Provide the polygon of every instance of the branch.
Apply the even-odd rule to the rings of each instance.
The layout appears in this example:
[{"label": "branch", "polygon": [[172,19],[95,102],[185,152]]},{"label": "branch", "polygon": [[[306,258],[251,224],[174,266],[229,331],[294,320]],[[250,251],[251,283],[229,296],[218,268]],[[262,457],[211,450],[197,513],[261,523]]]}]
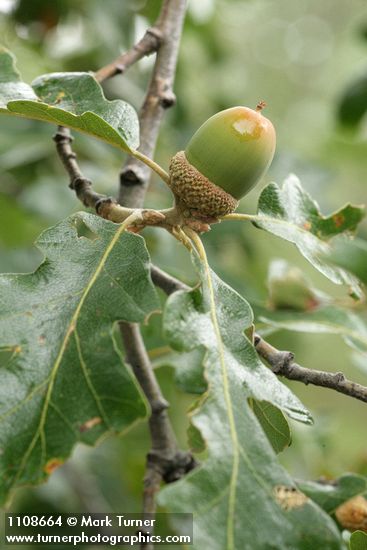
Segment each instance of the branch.
[{"label": "branch", "polygon": [[[165,110],[175,104],[175,97],[173,93],[173,85],[181,33],[185,14],[186,0],[163,0],[161,12],[155,27],[159,29],[162,35],[162,42],[157,54],[156,60],[146,97],[140,112],[140,146],[138,150],[148,157],[153,158],[160,127]],[[142,207],[145,195],[149,182],[150,172],[149,168],[139,161],[130,157],[121,172],[120,177],[120,188],[119,203],[128,207]]]},{"label": "branch", "polygon": [[162,34],[159,28],[154,26],[148,29],[147,29],[143,38],[128,51],[123,53],[112,62],[98,70],[94,75],[99,82],[102,82],[110,78],[125,72],[127,68],[134,64],[142,58],[149,55],[158,50],[162,39]]},{"label": "branch", "polygon": [[[126,360],[132,368],[135,375],[151,407],[151,415],[149,421],[149,425],[151,437],[151,449],[148,454],[144,482],[143,509],[145,514],[155,513],[156,508],[155,497],[160,488],[162,480],[168,483],[179,479],[196,466],[196,462],[190,453],[179,450],[167,412],[168,404],[163,396],[145,347],[140,330],[139,325],[131,323],[121,322],[120,327],[126,355]],[[147,549],[149,545],[141,546]]]},{"label": "branch", "polygon": [[[361,385],[345,378],[344,374],[340,372],[335,373],[305,368],[294,362],[294,353],[287,351],[280,351],[264,340],[256,333],[254,340],[255,348],[260,356],[269,364],[273,372],[290,380],[298,381],[307,385],[310,384],[331,389],[367,403],[367,387]],[[151,276],[154,284],[160,288],[168,295],[179,290],[190,290],[190,288],[179,280],[166,273],[155,266],[151,266]]]},{"label": "branch", "polygon": [[57,133],[56,133],[53,138],[56,144],[57,151],[64,166],[69,175],[70,179],[69,187],[74,190],[78,198],[85,206],[95,208],[98,204],[99,201],[105,197],[93,191],[91,181],[83,175],[76,160],[77,156],[71,146],[73,139],[68,129],[59,125]]},{"label": "branch", "polygon": [[287,351],[279,351],[256,334],[254,344],[259,355],[268,363],[275,374],[285,377],[290,380],[295,380],[307,384],[311,384],[331,389],[362,401],[367,402],[367,388],[359,384],[346,379],[342,372],[333,373],[305,368],[294,362],[294,354]]},{"label": "branch", "polygon": [[[69,187],[74,190],[78,198],[84,206],[94,208],[97,214],[116,223],[121,223],[137,209],[125,208],[117,204],[113,198],[95,192],[92,187],[92,182],[84,176],[77,162],[77,156],[71,146],[73,139],[68,128],[59,126],[57,132],[53,138],[56,144],[57,151],[62,162],[70,178],[70,182]],[[168,226],[173,224],[174,220],[170,221],[168,211],[158,211],[146,209],[141,211],[141,222],[137,224],[137,231],[148,225],[157,225]]]},{"label": "branch", "polygon": [[152,265],[151,268],[151,276],[153,283],[164,291],[168,295],[169,295],[178,290],[182,290],[187,291],[191,288],[179,280],[171,276],[156,266]]}]

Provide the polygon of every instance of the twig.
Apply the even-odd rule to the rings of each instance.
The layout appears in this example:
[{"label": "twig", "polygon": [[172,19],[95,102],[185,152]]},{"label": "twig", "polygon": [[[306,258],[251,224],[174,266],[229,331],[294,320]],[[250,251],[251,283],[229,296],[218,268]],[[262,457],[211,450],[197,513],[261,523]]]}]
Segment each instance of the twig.
[{"label": "twig", "polygon": [[151,268],[151,276],[153,283],[164,291],[168,295],[169,295],[178,290],[182,290],[187,291],[191,289],[189,287],[179,280],[171,276],[156,266],[152,265]]},{"label": "twig", "polygon": [[[149,423],[151,438],[151,449],[148,454],[144,482],[143,509],[145,514],[155,513],[156,508],[155,497],[160,488],[162,480],[167,483],[177,480],[196,466],[196,462],[190,453],[179,450],[167,412],[168,404],[163,396],[145,347],[138,324],[121,322],[120,325],[127,361],[131,366],[138,381],[146,396],[151,408]],[[142,548],[148,549],[152,547],[148,544],[143,544]]]},{"label": "twig", "polygon": [[[77,162],[77,156],[71,146],[73,139],[68,128],[59,126],[57,132],[53,138],[56,144],[57,151],[62,162],[70,178],[70,182],[69,187],[74,190],[78,198],[86,207],[90,207],[95,209],[97,214],[116,223],[121,223],[134,212],[135,209],[125,208],[117,204],[113,198],[95,192],[92,187],[92,182],[84,176]],[[148,225],[165,225],[169,220],[169,213],[166,221],[166,214],[169,210],[160,212],[153,210],[141,210],[141,227]]]},{"label": "twig", "polygon": [[[163,0],[161,12],[155,27],[162,32],[162,42],[158,51],[154,68],[148,91],[139,115],[141,132],[139,151],[145,155],[152,158],[153,156],[164,111],[175,103],[175,97],[173,93],[173,85],[180,39],[184,19],[186,4],[186,0]],[[120,177],[120,188],[119,203],[127,207],[142,207],[149,180],[150,173],[149,168],[136,159],[130,157],[121,172]]]},{"label": "twig", "polygon": [[286,377],[287,379],[294,380],[307,384],[311,384],[332,389],[336,391],[365,402],[367,402],[367,388],[359,384],[346,379],[342,372],[333,373],[305,368],[294,362],[294,354],[287,351],[280,351],[264,340],[259,335],[255,335],[254,345],[258,353],[270,366],[275,374]]},{"label": "twig", "polygon": [[161,43],[162,37],[160,29],[154,26],[148,29],[147,29],[143,38],[128,51],[123,53],[113,61],[100,69],[94,74],[95,78],[100,82],[125,72],[127,68],[134,64],[142,58],[149,55],[158,50]]},{"label": "twig", "polygon": [[77,157],[71,146],[73,139],[68,129],[59,125],[57,133],[56,133],[53,138],[56,144],[57,151],[64,166],[69,175],[70,179],[69,187],[74,190],[78,198],[85,206],[95,208],[99,201],[105,197],[93,191],[91,181],[82,174],[76,159]]}]

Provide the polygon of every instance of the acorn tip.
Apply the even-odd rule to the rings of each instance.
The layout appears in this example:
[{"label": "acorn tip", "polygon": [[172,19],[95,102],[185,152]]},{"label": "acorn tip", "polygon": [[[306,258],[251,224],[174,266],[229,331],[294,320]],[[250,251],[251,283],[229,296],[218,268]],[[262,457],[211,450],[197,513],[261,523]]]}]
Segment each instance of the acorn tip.
[{"label": "acorn tip", "polygon": [[260,100],[256,107],[256,111],[259,112],[263,110],[266,106],[267,105],[265,101],[261,100],[261,102]]}]

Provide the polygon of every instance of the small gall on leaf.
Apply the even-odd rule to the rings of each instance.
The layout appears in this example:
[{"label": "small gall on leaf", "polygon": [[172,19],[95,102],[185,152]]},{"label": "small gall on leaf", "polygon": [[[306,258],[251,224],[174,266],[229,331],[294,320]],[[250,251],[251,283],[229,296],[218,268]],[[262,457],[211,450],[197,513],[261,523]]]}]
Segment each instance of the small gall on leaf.
[{"label": "small gall on leaf", "polygon": [[340,213],[337,213],[333,215],[333,220],[335,224],[335,225],[337,228],[342,227],[345,221],[345,217],[344,215]]},{"label": "small gall on leaf", "polygon": [[288,511],[292,510],[292,509],[301,507],[308,501],[308,497],[303,493],[295,488],[282,485],[277,485],[273,490],[276,502],[278,503],[283,510]]}]

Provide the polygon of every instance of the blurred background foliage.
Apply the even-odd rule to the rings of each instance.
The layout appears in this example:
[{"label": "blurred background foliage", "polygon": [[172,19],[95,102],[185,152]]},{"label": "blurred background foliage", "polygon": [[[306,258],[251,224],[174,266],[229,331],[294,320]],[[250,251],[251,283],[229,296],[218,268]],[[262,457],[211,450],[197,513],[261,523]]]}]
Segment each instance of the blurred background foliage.
[{"label": "blurred background foliage", "polygon": [[[166,168],[172,155],[183,147],[198,126],[218,110],[239,104],[253,106],[261,99],[268,103],[265,114],[273,121],[278,135],[277,155],[264,184],[272,179],[279,183],[291,172],[295,172],[326,214],[347,202],[366,203],[367,150],[367,6],[364,0],[277,0],[192,0],[189,4],[175,86],[177,104],[165,117],[155,158]],[[52,0],[0,0],[0,41],[16,54],[23,79],[28,81],[45,72],[96,70],[133,44],[156,17],[161,2],[150,0]],[[42,258],[32,244],[42,230],[81,208],[71,191],[51,139],[54,129],[45,124],[2,116],[0,123],[0,271],[32,271]],[[19,491],[11,506],[14,511],[135,511],[139,511],[146,450],[149,444],[145,424],[134,427],[126,437],[109,439],[95,450],[79,446],[69,464],[59,469],[43,487]],[[291,446],[279,458],[296,478],[335,477],[348,470],[367,474],[366,405],[328,390],[292,384],[293,389],[311,411],[316,421],[312,428],[292,423],[293,441]],[[229,222],[214,227],[204,238],[213,269],[257,307],[268,302],[267,275],[271,261],[281,259],[297,266],[316,288],[342,301],[347,299],[347,289],[332,285],[305,262],[293,246],[245,223]],[[277,331],[270,339],[278,347],[295,351],[298,362],[308,367],[344,372],[349,377],[367,385],[366,363],[356,361],[340,337],[323,334],[304,334]],[[83,171],[93,182],[97,191],[115,196],[117,192],[118,173],[123,160],[119,151],[86,137],[76,134],[75,145]],[[196,279],[187,254],[164,231],[149,230],[145,233],[154,262],[191,284]],[[121,97],[140,108],[154,60],[151,56],[105,85],[107,98]],[[186,412],[193,399],[175,387],[172,369],[165,367],[157,372],[167,398],[174,403],[171,414],[182,445],[186,445]],[[155,176],[145,203],[152,207],[170,206],[172,196]],[[144,330],[152,357],[156,357],[163,343],[159,316],[155,316]],[[257,187],[240,203],[242,211],[254,212],[259,191]],[[367,223],[363,223],[359,235],[367,238]]]}]

